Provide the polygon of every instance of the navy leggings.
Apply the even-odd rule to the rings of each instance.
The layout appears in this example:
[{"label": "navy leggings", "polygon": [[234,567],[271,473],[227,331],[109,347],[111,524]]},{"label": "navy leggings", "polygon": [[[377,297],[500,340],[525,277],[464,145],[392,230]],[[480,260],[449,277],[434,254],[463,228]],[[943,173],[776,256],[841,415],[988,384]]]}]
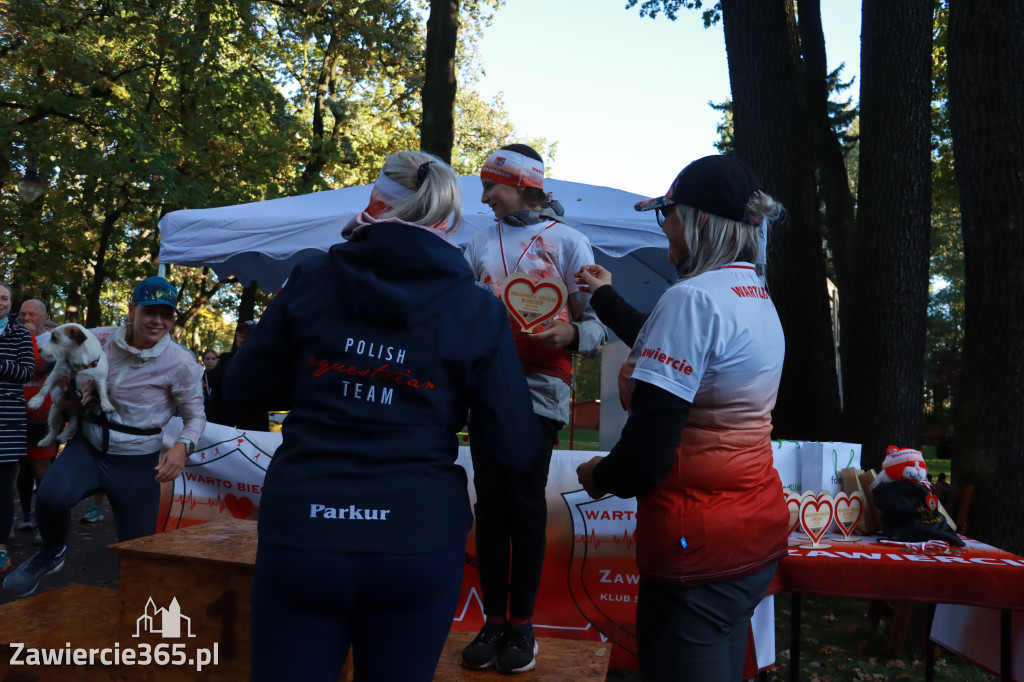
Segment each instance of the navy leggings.
[{"label": "navy leggings", "polygon": [[477,498],[475,507],[476,547],[484,611],[487,617],[507,617],[528,620],[533,617],[535,600],[539,590],[545,554],[547,510],[546,488],[552,452],[561,424],[551,419],[537,416],[545,436],[535,459],[528,470],[521,472],[510,471],[485,456],[473,456],[474,482]]},{"label": "navy leggings", "polygon": [[451,626],[461,590],[465,552],[464,540],[440,551],[418,554],[354,553],[289,549],[260,541],[254,569],[252,597],[252,682],[294,680],[309,682],[336,682],[351,644],[355,682],[431,682]]},{"label": "navy leggings", "polygon": [[688,587],[672,586],[641,579],[639,585],[637,620],[638,655],[642,679],[646,682],[661,682],[699,680],[703,682],[738,682],[742,680],[748,637],[749,622],[754,610],[765,594],[777,567],[776,562],[756,573],[733,580]]},{"label": "navy leggings", "polygon": [[160,484],[155,481],[159,452],[140,455],[124,455],[102,454],[79,434],[68,443],[49,469],[38,490],[36,504],[37,521],[42,538],[44,551],[56,554],[64,547],[70,524],[70,511],[80,501],[90,495],[100,492],[105,493],[115,516],[118,541],[124,541],[153,534],[156,530],[160,498]]}]

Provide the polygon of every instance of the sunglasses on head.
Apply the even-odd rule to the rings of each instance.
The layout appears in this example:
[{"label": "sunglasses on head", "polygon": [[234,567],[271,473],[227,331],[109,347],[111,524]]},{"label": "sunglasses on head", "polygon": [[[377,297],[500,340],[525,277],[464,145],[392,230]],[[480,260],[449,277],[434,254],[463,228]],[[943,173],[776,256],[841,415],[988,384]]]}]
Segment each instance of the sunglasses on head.
[{"label": "sunglasses on head", "polygon": [[659,227],[663,227],[668,217],[669,212],[674,211],[676,204],[668,204],[668,205],[655,209],[656,219]]}]

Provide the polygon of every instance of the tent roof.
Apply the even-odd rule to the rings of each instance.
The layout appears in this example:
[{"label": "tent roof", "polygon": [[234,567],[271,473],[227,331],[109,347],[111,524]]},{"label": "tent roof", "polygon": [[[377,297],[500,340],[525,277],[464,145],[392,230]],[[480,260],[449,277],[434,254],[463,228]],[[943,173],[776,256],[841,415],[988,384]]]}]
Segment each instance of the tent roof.
[{"label": "tent roof", "polygon": [[[166,215],[158,224],[161,233],[160,262],[214,269],[220,277],[235,276],[245,285],[255,282],[266,292],[277,291],[295,264],[316,253],[324,252],[341,240],[341,228],[368,204],[372,184],[278,199],[217,208],[177,210]],[[667,240],[650,213],[635,212],[632,205],[645,197],[620,190],[546,178],[545,187],[564,206],[566,222],[586,235],[597,250],[596,259],[614,274],[616,288],[636,306],[649,311],[675,273],[666,258]],[[493,213],[478,201],[483,189],[478,175],[459,178],[464,200],[464,226],[451,237],[460,244],[466,244],[474,233],[493,224]]]}]

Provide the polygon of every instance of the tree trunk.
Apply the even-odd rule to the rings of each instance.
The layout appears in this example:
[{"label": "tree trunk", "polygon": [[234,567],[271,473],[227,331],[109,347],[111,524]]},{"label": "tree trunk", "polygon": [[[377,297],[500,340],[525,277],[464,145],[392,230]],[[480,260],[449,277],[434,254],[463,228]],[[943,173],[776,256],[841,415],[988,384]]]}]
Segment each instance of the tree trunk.
[{"label": "tree trunk", "polygon": [[887,444],[920,448],[923,401],[923,370],[929,282],[929,248],[931,197],[930,134],[932,0],[863,0],[862,33],[860,180],[856,239],[851,241],[854,270],[840,294],[845,398],[843,438],[863,444],[863,468],[880,466]]},{"label": "tree trunk", "polygon": [[841,304],[843,294],[855,281],[854,269],[850,263],[850,242],[855,234],[854,202],[840,140],[832,130],[828,110],[828,76],[825,43],[820,14],[820,0],[801,0],[799,21],[808,113],[816,163],[819,173],[820,195],[825,207],[825,224],[836,273],[836,285],[839,290]]},{"label": "tree trunk", "polygon": [[326,135],[325,119],[329,109],[330,93],[334,91],[335,72],[344,41],[339,34],[341,30],[336,22],[332,22],[329,42],[320,65],[317,79],[316,94],[313,104],[312,123],[309,157],[302,172],[298,187],[303,192],[311,192],[321,177],[329,156],[329,141]]},{"label": "tree trunk", "polygon": [[102,222],[96,253],[92,277],[86,292],[86,320],[84,326],[91,328],[103,326],[103,313],[100,300],[102,289],[107,280],[108,271],[107,264],[108,251],[113,229],[121,213],[117,210],[113,216],[107,216]]},{"label": "tree trunk", "polygon": [[[237,318],[239,323],[253,320],[255,315],[256,298],[258,290],[258,285],[255,282],[243,288],[242,293],[237,310]],[[232,340],[232,351],[237,351],[237,333]]]},{"label": "tree trunk", "polygon": [[84,281],[84,274],[82,268],[76,268],[71,271],[69,280],[67,283],[65,302],[65,313],[64,318],[60,323],[81,323],[81,312],[82,288]]},{"label": "tree trunk", "polygon": [[425,78],[422,93],[421,150],[437,155],[447,163],[451,163],[451,154],[454,143],[454,110],[457,88],[455,62],[459,21],[459,0],[431,0],[427,31],[425,67]]},{"label": "tree trunk", "polygon": [[1024,5],[1015,0],[994,0],[982,3],[951,0],[948,45],[949,88],[954,150],[961,205],[966,277],[965,292],[965,337],[961,381],[956,403],[953,475],[958,484],[971,484],[976,488],[975,498],[985,502],[971,506],[971,532],[980,539],[1018,554],[1024,553],[1024,514],[1017,502],[1022,492],[1021,459],[1024,449],[1024,259],[1024,87]]},{"label": "tree trunk", "polygon": [[837,436],[839,420],[838,388],[829,311],[821,228],[816,204],[813,153],[807,134],[808,124],[801,76],[793,1],[779,0],[751,3],[740,0],[721,0],[733,102],[736,154],[756,170],[767,192],[786,205],[788,217],[770,232],[768,255],[768,288],[778,310],[786,337],[786,354],[778,401],[773,414],[773,438],[812,440],[831,440]]}]

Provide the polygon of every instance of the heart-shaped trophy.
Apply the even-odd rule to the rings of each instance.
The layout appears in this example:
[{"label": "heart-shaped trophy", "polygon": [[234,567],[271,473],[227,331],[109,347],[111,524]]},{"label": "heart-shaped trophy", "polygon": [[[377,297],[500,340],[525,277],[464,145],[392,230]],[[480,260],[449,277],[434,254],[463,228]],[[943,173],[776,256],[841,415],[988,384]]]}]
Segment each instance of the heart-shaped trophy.
[{"label": "heart-shaped trophy", "polygon": [[863,514],[863,504],[860,492],[847,493],[841,492],[834,497],[836,523],[844,537],[833,537],[833,541],[850,542],[858,541],[857,537],[850,537],[854,531]]},{"label": "heart-shaped trophy", "polygon": [[801,523],[799,523],[799,509],[807,499],[814,500],[817,494],[810,490],[803,490],[799,495],[799,504],[797,513],[798,515],[798,527],[802,532],[796,533],[795,537],[801,540],[806,540],[811,539],[804,530]]},{"label": "heart-shaped trophy", "polygon": [[794,531],[799,524],[800,520],[799,516],[801,497],[798,493],[786,490],[785,493],[785,499],[789,512],[789,522],[788,535],[790,536],[789,545],[795,545],[801,542],[792,536]]},{"label": "heart-shaped trophy", "polygon": [[502,284],[499,294],[511,317],[519,326],[522,331],[528,332],[545,323],[558,314],[568,299],[567,287],[562,280],[552,277],[542,279],[536,282],[525,274],[518,272],[509,275]]},{"label": "heart-shaped trophy", "polygon": [[833,521],[835,508],[831,494],[825,490],[814,496],[803,496],[801,501],[800,514],[800,525],[813,542],[799,546],[805,549],[818,549],[827,548],[832,545],[819,542]]}]

